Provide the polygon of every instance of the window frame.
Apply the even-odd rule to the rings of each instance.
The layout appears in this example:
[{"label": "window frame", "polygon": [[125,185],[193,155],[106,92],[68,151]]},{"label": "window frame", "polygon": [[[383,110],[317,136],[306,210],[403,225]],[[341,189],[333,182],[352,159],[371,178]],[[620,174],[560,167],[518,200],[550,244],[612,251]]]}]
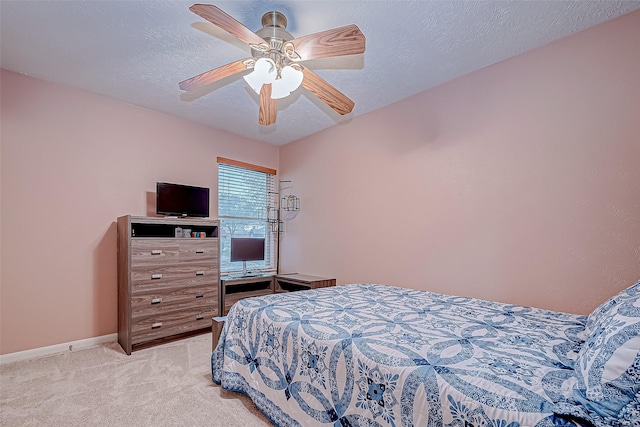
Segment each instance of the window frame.
[{"label": "window frame", "polygon": [[[277,269],[277,233],[272,230],[270,218],[272,214],[271,209],[275,209],[277,198],[275,187],[277,170],[226,158],[218,157],[218,218],[220,222],[220,275],[234,275],[242,273],[242,263],[231,263],[228,258],[230,239],[235,233],[229,233],[224,222],[231,221],[246,222],[247,224],[258,223],[258,228],[264,227],[265,245],[265,265],[255,267],[263,261],[254,262],[253,267],[247,269],[254,273],[275,273]],[[225,192],[238,183],[237,179],[237,174],[247,173],[247,181],[255,180],[257,173],[264,174],[265,181],[264,186],[264,208],[257,216],[247,215],[247,211],[233,215],[229,215],[229,203],[222,200]],[[252,191],[250,186],[246,191]],[[249,267],[252,262],[246,262]],[[251,202],[251,196],[247,201]],[[224,185],[228,187],[223,190]]]}]

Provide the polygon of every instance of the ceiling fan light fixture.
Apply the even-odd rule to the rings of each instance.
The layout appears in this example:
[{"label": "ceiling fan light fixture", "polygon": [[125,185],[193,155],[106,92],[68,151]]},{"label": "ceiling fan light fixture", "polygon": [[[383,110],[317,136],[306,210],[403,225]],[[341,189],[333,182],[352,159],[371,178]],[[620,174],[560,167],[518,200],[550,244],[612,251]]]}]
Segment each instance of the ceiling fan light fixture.
[{"label": "ceiling fan light fixture", "polygon": [[261,58],[256,61],[253,71],[243,77],[249,86],[259,95],[263,84],[269,84],[274,82],[277,76],[277,72],[275,62],[268,58]]},{"label": "ceiling fan light fixture", "polygon": [[288,96],[301,85],[304,76],[302,72],[291,66],[284,66],[281,71],[281,79],[276,79],[273,83],[271,97],[273,99],[280,99]]}]

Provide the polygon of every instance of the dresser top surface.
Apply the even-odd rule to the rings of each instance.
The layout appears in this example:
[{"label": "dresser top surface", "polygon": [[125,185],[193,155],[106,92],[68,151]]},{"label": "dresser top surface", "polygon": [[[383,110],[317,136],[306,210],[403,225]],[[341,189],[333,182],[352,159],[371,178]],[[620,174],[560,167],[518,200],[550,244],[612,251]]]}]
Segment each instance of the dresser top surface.
[{"label": "dresser top surface", "polygon": [[157,217],[135,216],[127,215],[120,218],[128,221],[133,224],[157,224],[185,226],[198,225],[219,225],[219,220],[215,219],[191,217]]},{"label": "dresser top surface", "polygon": [[303,274],[295,273],[290,274],[282,274],[276,275],[276,279],[281,280],[289,280],[299,282],[304,282],[302,283],[330,280],[335,280],[332,278],[315,276]]}]

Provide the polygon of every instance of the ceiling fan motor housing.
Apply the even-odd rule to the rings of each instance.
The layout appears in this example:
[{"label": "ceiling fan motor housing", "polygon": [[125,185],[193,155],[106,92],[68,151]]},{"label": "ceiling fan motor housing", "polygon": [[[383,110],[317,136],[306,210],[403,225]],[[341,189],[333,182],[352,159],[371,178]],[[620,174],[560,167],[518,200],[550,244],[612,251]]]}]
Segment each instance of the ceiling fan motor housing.
[{"label": "ceiling fan motor housing", "polygon": [[[286,31],[287,19],[283,13],[276,11],[271,11],[266,13],[262,17],[262,23],[263,27],[255,32],[256,34],[269,43],[271,51],[276,51],[282,56],[283,43],[295,39],[290,33]],[[252,48],[252,55],[255,57],[271,57],[268,53],[263,52],[256,49]]]}]

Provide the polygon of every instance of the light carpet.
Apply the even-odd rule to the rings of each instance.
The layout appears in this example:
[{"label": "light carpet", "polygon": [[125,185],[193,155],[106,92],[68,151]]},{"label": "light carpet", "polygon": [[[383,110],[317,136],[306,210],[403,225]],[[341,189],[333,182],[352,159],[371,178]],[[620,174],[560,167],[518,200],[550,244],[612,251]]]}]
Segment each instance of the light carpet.
[{"label": "light carpet", "polygon": [[205,334],[137,351],[128,357],[116,342],[58,354],[10,363],[0,366],[0,423],[3,427],[24,426],[214,426],[237,427],[272,426],[270,422],[245,395],[224,390],[211,381],[210,355],[211,351],[211,334]]}]

